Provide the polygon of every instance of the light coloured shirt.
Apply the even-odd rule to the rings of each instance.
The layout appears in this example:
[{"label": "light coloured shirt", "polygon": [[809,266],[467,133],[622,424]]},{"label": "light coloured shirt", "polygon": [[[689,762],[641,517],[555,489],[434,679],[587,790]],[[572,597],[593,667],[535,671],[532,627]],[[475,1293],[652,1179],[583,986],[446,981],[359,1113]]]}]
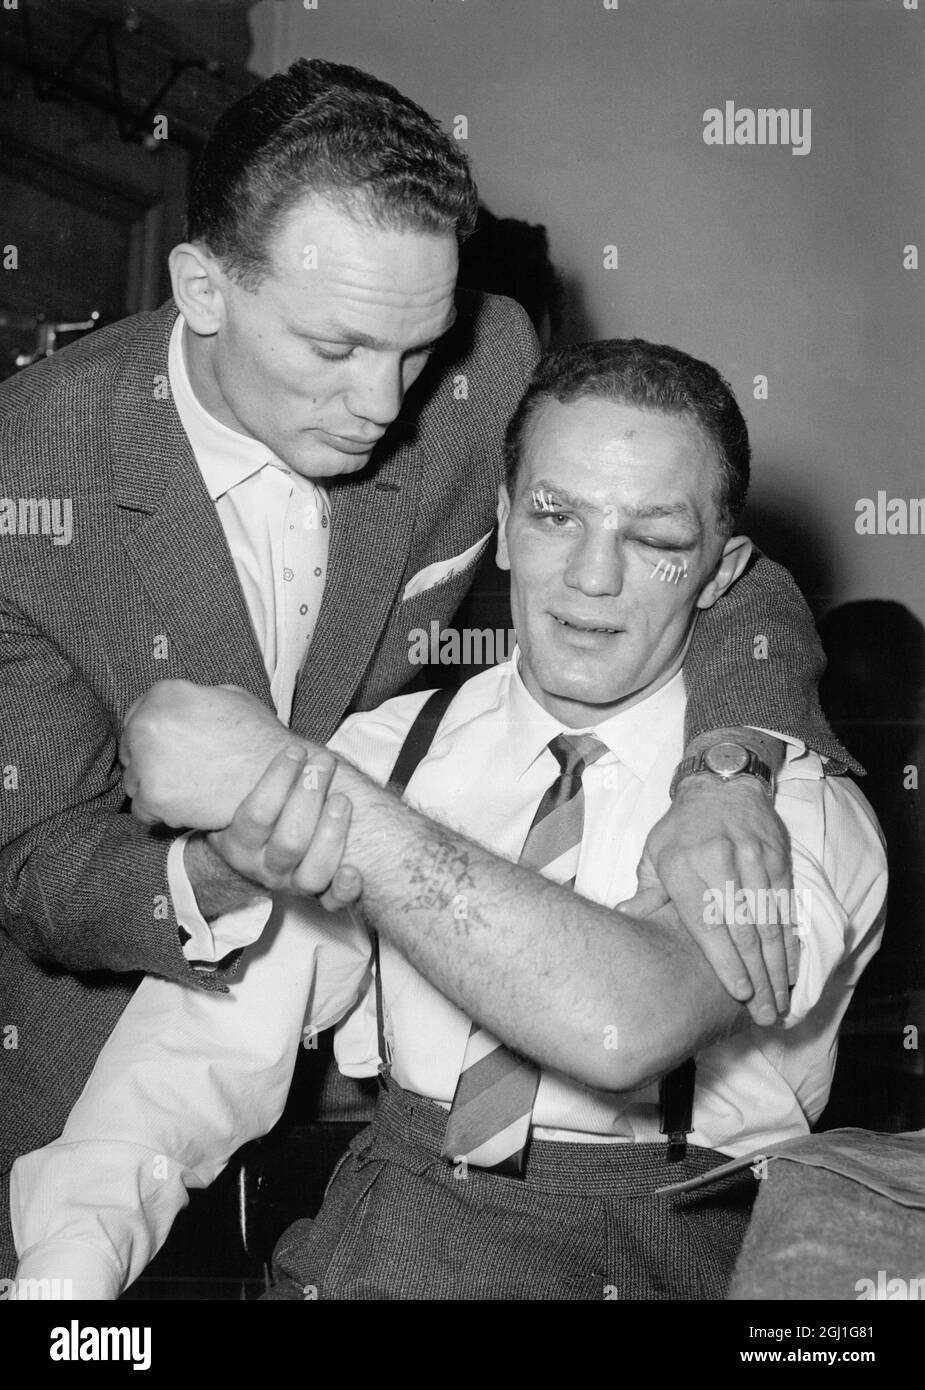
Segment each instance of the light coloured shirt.
[{"label": "light coloured shirt", "polygon": [[[379,1062],[368,935],[351,912],[330,917],[308,903],[299,914],[278,903],[269,935],[244,956],[245,971],[226,998],[151,978],[144,980],[106,1045],[60,1140],[17,1161],[12,1178],[12,1215],[22,1277],[72,1278],[77,1297],[111,1298],[139,1274],[165,1237],[190,1188],[208,1184],[242,1143],[267,1131],[283,1109],[299,1044],[313,1047],[318,1030],[339,1019],[335,1050],[344,1072],[373,1075]],[[770,1029],[751,1026],[699,1054],[692,1142],[735,1155],[806,1132],[825,1104],[834,1066],[837,1029],[859,975],[879,944],[886,885],[886,858],[874,815],[853,782],[825,778],[818,758],[791,748],[778,780],[776,807],[790,833],[802,950],[789,1013]],[[559,769],[545,745],[563,727],[526,692],[517,670],[514,659],[465,684],[407,789],[408,802],[514,861],[519,853],[538,803]],[[584,772],[585,819],[575,891],[611,906],[632,895],[647,833],[668,807],[668,786],[682,747],[685,692],[681,674],[659,691],[593,730],[610,751]],[[448,1105],[454,1090],[471,1021],[383,941],[382,970],[386,1032],[395,1078],[409,1089]],[[538,1137],[615,1143],[659,1139],[656,1086],[621,1095],[591,1089],[544,1070],[533,1117]],[[380,784],[387,780],[402,742],[427,695],[417,692],[348,719],[330,743]]]},{"label": "light coloured shirt", "polygon": [[[327,491],[290,469],[257,440],[239,433],[216,419],[196,398],[187,370],[182,316],[178,316],[171,334],[168,355],[168,376],[171,396],[209,494],[215,506],[242,591],[256,641],[261,652],[277,714],[285,724],[289,722],[296,679],[312,640],[326,584],[331,518]],[[167,877],[177,922],[188,935],[183,948],[188,961],[213,963],[256,939],[270,915],[271,903],[268,897],[207,923],[201,914],[182,859],[188,836],[181,836],[172,844],[167,861]]]}]

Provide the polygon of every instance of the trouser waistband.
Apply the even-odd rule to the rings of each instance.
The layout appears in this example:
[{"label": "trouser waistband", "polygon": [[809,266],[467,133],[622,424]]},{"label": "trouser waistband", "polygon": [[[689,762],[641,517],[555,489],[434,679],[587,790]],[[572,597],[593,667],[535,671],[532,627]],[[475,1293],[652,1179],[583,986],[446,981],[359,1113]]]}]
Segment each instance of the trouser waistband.
[{"label": "trouser waistband", "polygon": [[[614,1197],[650,1195],[656,1188],[700,1175],[728,1161],[728,1156],[710,1149],[689,1145],[686,1158],[667,1165],[665,1143],[589,1143],[532,1139],[529,1145],[524,1179],[510,1178],[473,1168],[468,1170],[494,1182],[551,1191]],[[371,1126],[354,1144],[363,1150],[372,1149],[405,1165],[424,1169],[436,1161],[452,1166],[441,1154],[448,1112],[434,1102],[403,1089],[389,1077],[381,1094]]]}]

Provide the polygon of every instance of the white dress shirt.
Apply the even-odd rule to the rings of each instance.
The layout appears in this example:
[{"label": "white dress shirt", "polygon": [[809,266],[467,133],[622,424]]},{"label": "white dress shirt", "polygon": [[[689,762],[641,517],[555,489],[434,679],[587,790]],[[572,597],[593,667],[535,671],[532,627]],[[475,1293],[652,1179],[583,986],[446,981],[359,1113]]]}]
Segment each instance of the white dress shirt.
[{"label": "white dress shirt", "polygon": [[[162,1241],[189,1188],[210,1181],[240,1144],[266,1131],[284,1105],[300,1035],[309,1046],[322,1019],[342,1018],[335,1038],[339,1064],[347,1074],[372,1075],[379,1064],[368,936],[351,913],[332,918],[306,904],[306,932],[284,911],[276,939],[263,941],[227,999],[154,979],[145,979],[117,1025],[59,1141],[17,1161],[12,1174],[12,1215],[22,1277],[70,1277],[80,1297],[112,1297],[138,1274]],[[788,1014],[770,1028],[749,1027],[698,1055],[692,1143],[735,1155],[806,1132],[825,1104],[834,1065],[837,1029],[859,975],[880,942],[887,865],[877,823],[863,795],[847,779],[826,779],[817,756],[792,750],[778,780],[776,807],[791,835],[795,886],[801,906],[801,960]],[[513,659],[465,683],[406,792],[409,803],[514,861],[519,853],[538,803],[559,770],[545,745],[563,727],[531,698],[521,680]],[[670,779],[682,749],[685,691],[680,673],[659,691],[593,730],[610,751],[584,772],[585,823],[575,891],[611,907],[632,895],[647,833],[668,807]],[[381,956],[385,1023],[395,1079],[408,1089],[448,1105],[455,1087],[471,1022],[383,940]],[[590,1089],[548,1069],[542,1076],[533,1115],[539,1138],[618,1142],[658,1140],[657,1087],[622,1095]],[[380,784],[387,781],[399,749],[426,696],[417,692],[348,719],[330,743]]]},{"label": "white dress shirt", "polygon": [[[288,468],[256,439],[238,433],[216,419],[200,403],[193,390],[186,365],[183,318],[178,316],[170,337],[167,371],[172,398],[209,494],[215,504],[245,600],[253,631],[261,652],[277,714],[286,725],[289,721],[296,679],[309,648],[319,613],[327,576],[331,513],[327,491]],[[176,918],[189,937],[183,948],[187,959],[212,963],[256,939],[270,914],[269,897],[207,923],[199,911],[182,859],[188,836],[181,836],[173,843],[167,859],[167,876]]]}]

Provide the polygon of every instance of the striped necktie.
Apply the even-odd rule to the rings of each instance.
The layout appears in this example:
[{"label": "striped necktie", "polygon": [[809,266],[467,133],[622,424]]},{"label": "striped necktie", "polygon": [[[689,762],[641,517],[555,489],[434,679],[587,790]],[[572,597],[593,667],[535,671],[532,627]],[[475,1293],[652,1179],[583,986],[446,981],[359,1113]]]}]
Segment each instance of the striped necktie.
[{"label": "striped necktie", "polygon": [[[534,1103],[541,1073],[532,1063],[515,1055],[488,1031],[472,1023],[449,1116],[442,1151],[443,1157],[513,1176],[522,1176]],[[584,821],[584,796],[581,779],[584,769],[608,751],[604,744],[590,734],[572,735],[559,734],[547,746],[560,765],[560,774],[541,798],[518,862],[574,888]]]}]

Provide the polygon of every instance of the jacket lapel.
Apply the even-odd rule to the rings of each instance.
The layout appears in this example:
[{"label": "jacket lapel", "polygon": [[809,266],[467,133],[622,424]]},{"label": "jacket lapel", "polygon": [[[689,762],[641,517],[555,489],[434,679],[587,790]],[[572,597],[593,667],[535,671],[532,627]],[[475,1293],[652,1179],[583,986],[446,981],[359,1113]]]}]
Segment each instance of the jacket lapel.
[{"label": "jacket lapel", "polygon": [[268,680],[221,524],[172,401],[167,396],[167,360],[169,336],[176,317],[175,307],[171,303],[145,319],[140,344],[124,367],[114,392],[112,435],[113,496],[117,507],[137,516],[124,541],[125,550],[145,587],[190,680],[205,684],[238,684],[272,705]]}]

